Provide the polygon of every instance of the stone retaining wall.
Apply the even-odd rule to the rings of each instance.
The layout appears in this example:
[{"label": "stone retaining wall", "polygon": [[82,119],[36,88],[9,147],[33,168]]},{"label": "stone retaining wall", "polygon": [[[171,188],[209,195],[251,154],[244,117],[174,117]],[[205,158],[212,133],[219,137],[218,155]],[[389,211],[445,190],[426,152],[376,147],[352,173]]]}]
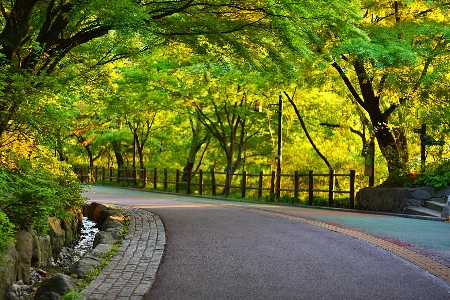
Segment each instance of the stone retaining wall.
[{"label": "stone retaining wall", "polygon": [[2,257],[3,262],[0,266],[0,296],[2,297],[10,288],[14,283],[20,280],[25,283],[30,282],[30,268],[33,267],[39,268],[49,266],[53,260],[57,260],[62,247],[70,245],[75,238],[80,229],[82,214],[62,220],[54,218],[48,218],[49,231],[47,235],[43,236],[36,236],[34,233],[26,231],[20,231],[15,234],[16,243],[9,246]]},{"label": "stone retaining wall", "polygon": [[[69,219],[61,220],[54,218],[48,218],[49,234],[44,236],[37,236],[29,232],[23,231],[17,232],[15,236],[16,243],[8,247],[3,256],[3,263],[0,267],[0,294],[1,298],[8,292],[13,284],[20,280],[25,283],[30,283],[30,267],[40,268],[51,265],[52,261],[57,261],[62,248],[71,244],[81,230],[83,214],[96,223],[100,230],[95,237],[92,249],[86,253],[81,259],[67,269],[67,273],[76,278],[84,278],[92,274],[96,266],[101,264],[104,259],[104,255],[108,253],[117,242],[122,239],[122,234],[124,230],[125,217],[116,209],[95,202],[86,205],[82,214]],[[63,291],[67,292],[67,285],[60,282],[70,283],[71,277],[61,274],[57,274],[44,280],[41,287],[37,290],[35,298],[44,297],[46,293],[59,293]]]},{"label": "stone retaining wall", "polygon": [[377,187],[373,188],[362,188],[356,195],[356,200],[358,203],[358,209],[378,212],[399,213],[404,213],[405,208],[408,206],[421,206],[424,201],[429,201],[446,199],[450,194],[450,187],[441,188],[437,190],[432,187],[408,188],[384,188]]}]

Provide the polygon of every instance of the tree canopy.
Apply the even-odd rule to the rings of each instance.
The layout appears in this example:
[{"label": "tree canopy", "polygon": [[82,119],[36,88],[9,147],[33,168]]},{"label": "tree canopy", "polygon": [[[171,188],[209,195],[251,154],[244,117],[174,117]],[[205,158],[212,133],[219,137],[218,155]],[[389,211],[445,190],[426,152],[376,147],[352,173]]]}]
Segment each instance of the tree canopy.
[{"label": "tree canopy", "polygon": [[[336,169],[357,169],[362,174],[367,147],[372,140],[380,147],[376,162],[380,181],[399,172],[417,172],[421,137],[413,131],[426,123],[433,138],[446,141],[449,130],[448,112],[449,6],[446,1],[368,1],[364,0],[302,1],[201,1],[191,0],[169,1],[17,1],[0,1],[0,149],[3,157],[21,147],[29,147],[30,140],[72,164],[150,166],[185,169],[202,168],[273,170],[277,144],[277,113],[275,104],[281,94],[285,101],[283,116],[283,170]],[[448,158],[448,147],[427,147],[430,161]],[[260,113],[252,111],[256,102],[264,107]],[[288,101],[295,89],[294,108]]]}]

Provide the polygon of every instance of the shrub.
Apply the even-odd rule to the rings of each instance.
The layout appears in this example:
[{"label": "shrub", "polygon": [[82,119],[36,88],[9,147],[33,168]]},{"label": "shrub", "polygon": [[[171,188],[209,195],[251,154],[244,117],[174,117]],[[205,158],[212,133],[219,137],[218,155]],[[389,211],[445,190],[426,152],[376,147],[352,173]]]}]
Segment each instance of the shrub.
[{"label": "shrub", "polygon": [[346,197],[341,197],[343,198],[335,198],[334,201],[333,206],[337,208],[349,208],[350,206],[350,198]]},{"label": "shrub", "polygon": [[302,204],[299,198],[298,197],[294,197],[289,195],[283,195],[278,199],[276,199],[276,202],[282,203],[293,204]]},{"label": "shrub", "polygon": [[0,206],[10,221],[18,230],[34,230],[38,234],[44,234],[48,231],[47,218],[50,216],[61,218],[67,217],[68,212],[79,210],[84,203],[84,199],[81,195],[81,187],[67,164],[56,161],[48,161],[45,165],[37,161],[31,162],[23,159],[19,159],[11,170],[3,166],[0,166]]},{"label": "shrub", "polygon": [[427,165],[427,171],[418,177],[416,181],[416,185],[421,186],[432,186],[438,188],[444,187],[450,185],[450,162],[448,161],[432,164]]},{"label": "shrub", "polygon": [[8,245],[14,242],[14,237],[13,239],[14,231],[14,226],[9,220],[5,213],[3,213],[0,209],[0,266],[2,262],[1,259],[1,255],[6,249]]},{"label": "shrub", "polygon": [[329,199],[325,197],[319,196],[314,196],[312,205],[315,206],[320,206],[324,207],[328,206],[329,202]]}]

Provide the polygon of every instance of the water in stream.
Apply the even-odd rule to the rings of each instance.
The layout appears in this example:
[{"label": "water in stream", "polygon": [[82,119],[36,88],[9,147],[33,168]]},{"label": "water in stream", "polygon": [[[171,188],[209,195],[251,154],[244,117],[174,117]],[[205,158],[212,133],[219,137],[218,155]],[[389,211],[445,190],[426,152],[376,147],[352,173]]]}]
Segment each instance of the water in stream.
[{"label": "water in stream", "polygon": [[79,234],[79,238],[74,241],[71,246],[65,247],[61,251],[59,259],[49,267],[40,269],[32,267],[30,270],[30,284],[25,284],[20,281],[14,284],[11,289],[11,293],[14,298],[12,299],[32,299],[40,282],[48,275],[50,276],[54,273],[63,273],[65,268],[67,268],[75,262],[82,258],[85,253],[92,248],[94,239],[96,234],[99,230],[96,227],[96,223],[83,216],[81,230]]}]

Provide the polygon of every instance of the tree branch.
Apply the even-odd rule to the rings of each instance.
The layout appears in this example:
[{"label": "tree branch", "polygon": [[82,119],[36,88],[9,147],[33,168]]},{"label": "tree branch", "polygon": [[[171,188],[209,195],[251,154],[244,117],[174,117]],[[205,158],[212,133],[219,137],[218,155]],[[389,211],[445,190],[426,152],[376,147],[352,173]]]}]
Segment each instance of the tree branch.
[{"label": "tree branch", "polygon": [[[194,107],[196,108],[197,112],[200,115],[199,120],[219,141],[219,142],[224,150],[227,150],[226,139],[225,141],[224,135],[221,135],[220,132],[213,121],[207,116],[206,115],[198,105],[195,101],[194,103]],[[221,121],[220,123],[222,125],[223,125]]]},{"label": "tree branch", "polygon": [[329,163],[327,159],[320,151],[317,147],[309,134],[309,133],[297,107],[292,98],[288,95],[286,91],[283,92],[293,107],[304,131],[307,138],[314,149],[319,156],[324,162],[331,171],[332,169],[331,164]]},{"label": "tree branch", "polygon": [[366,106],[363,100],[359,95],[355,88],[354,88],[352,84],[346,75],[344,71],[340,65],[335,62],[333,62],[332,65],[338,72],[347,87],[352,95],[359,105],[360,105],[365,108]]}]

